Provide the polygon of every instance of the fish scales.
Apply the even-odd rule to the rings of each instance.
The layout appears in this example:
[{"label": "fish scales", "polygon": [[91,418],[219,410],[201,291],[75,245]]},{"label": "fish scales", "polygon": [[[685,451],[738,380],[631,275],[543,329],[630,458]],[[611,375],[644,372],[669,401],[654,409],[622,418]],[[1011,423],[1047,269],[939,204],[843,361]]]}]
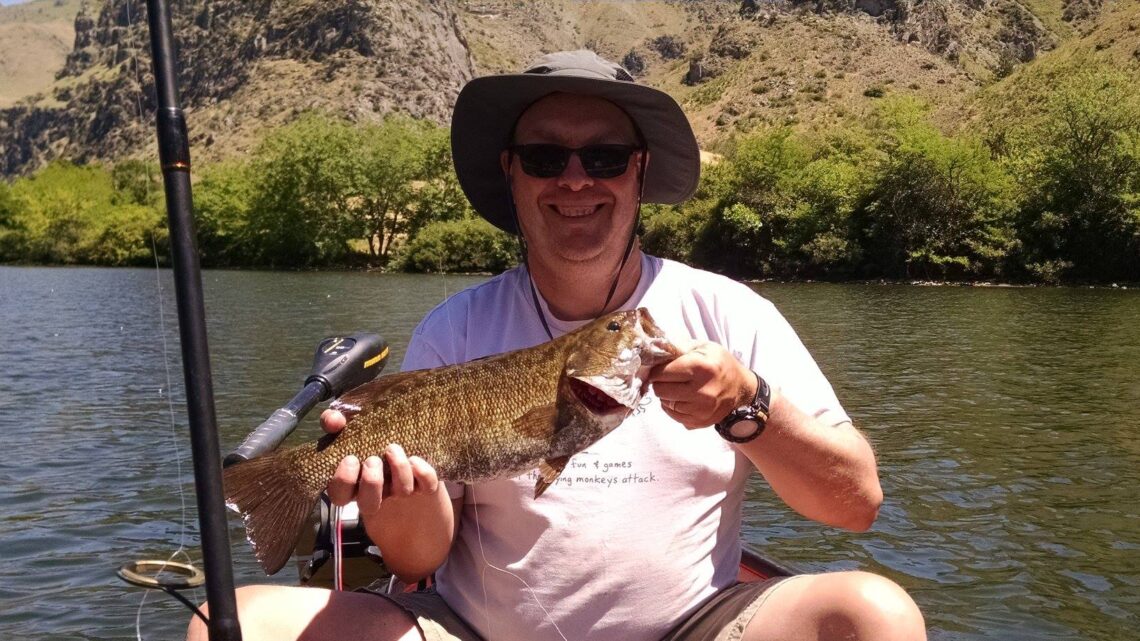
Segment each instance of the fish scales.
[{"label": "fish scales", "polygon": [[[321,450],[316,442],[294,450],[291,457],[314,483],[326,482],[342,458],[350,454],[362,457],[382,452],[390,443],[399,443],[406,451],[431,461],[440,477],[447,480],[464,481],[481,477],[479,471],[496,467],[496,453],[509,449],[526,451],[537,457],[546,451],[550,439],[521,434],[514,425],[526,411],[536,405],[553,405],[556,401],[557,379],[550,371],[565,346],[548,343],[510,363],[500,360],[487,361],[477,368],[450,366],[426,371],[411,385],[404,383],[388,389],[388,394],[369,409],[356,414],[340,436]],[[441,397],[450,401],[440,404]]]},{"label": "fish scales", "polygon": [[340,397],[332,406],[345,414],[348,422],[341,433],[229,467],[225,471],[226,501],[242,515],[256,556],[269,575],[286,563],[312,507],[344,457],[351,454],[361,458],[382,454],[390,444],[399,443],[408,454],[424,458],[443,480],[474,482],[514,476],[538,468],[540,475],[535,491],[536,499],[556,480],[569,458],[617,427],[639,402],[648,369],[679,356],[677,348],[666,339],[644,308],[610,314],[552,341],[530,348],[460,364],[387,376],[361,386]]}]

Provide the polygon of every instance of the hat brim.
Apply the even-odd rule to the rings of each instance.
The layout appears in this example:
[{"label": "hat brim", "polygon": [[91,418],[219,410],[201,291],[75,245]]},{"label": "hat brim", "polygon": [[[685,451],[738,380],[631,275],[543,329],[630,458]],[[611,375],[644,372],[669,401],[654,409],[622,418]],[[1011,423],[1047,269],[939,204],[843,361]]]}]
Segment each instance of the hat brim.
[{"label": "hat brim", "polygon": [[699,149],[687,118],[671,96],[654,88],[629,82],[590,77],[528,74],[512,74],[476,78],[467,83],[457,98],[451,125],[451,137],[453,161],[461,187],[476,211],[495,226],[512,234],[517,232],[511,212],[509,187],[501,168],[500,154],[510,143],[511,131],[518,118],[527,107],[544,96],[559,92],[600,97],[609,100],[624,110],[639,127],[651,152],[644,183],[643,202],[669,204],[682,202],[692,195],[698,185],[700,169]]}]

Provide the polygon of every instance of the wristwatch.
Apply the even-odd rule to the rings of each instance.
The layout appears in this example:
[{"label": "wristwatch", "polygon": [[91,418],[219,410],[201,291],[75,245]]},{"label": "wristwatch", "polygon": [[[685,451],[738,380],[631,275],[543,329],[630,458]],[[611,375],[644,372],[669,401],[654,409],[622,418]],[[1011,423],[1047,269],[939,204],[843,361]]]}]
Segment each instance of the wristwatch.
[{"label": "wristwatch", "polygon": [[744,443],[752,441],[763,432],[769,415],[771,395],[771,390],[765,380],[753,371],[757,381],[756,393],[750,404],[736,408],[730,414],[715,425],[716,432],[727,441],[735,443]]}]

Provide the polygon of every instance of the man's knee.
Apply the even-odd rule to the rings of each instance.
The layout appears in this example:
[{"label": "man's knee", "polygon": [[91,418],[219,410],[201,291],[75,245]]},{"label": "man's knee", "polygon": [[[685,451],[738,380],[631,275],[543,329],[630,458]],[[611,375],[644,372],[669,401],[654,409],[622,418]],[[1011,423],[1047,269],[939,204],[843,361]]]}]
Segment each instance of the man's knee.
[{"label": "man's knee", "polygon": [[926,637],[923,618],[915,603],[903,589],[889,579],[866,572],[839,572],[794,577],[774,588],[748,627],[746,639],[753,641],[795,640],[862,641],[924,641]]},{"label": "man's knee", "polygon": [[[926,638],[924,620],[918,607],[906,591],[890,579],[872,573],[856,571],[840,574],[845,584],[843,606],[836,614],[836,618],[831,621],[832,625],[851,627],[861,632],[872,630],[881,631],[874,637],[880,639],[896,639],[900,641],[920,641]],[[865,638],[862,633],[856,638]]]},{"label": "man's knee", "polygon": [[[239,620],[258,621],[265,616],[269,616],[273,613],[267,609],[273,602],[273,593],[280,590],[280,586],[260,585],[251,585],[236,588],[235,595]],[[187,633],[187,641],[208,641],[208,628],[201,618],[195,615],[191,617]],[[209,616],[208,603],[203,602],[197,607],[208,620]]]},{"label": "man's knee", "polygon": [[[370,638],[385,641],[422,641],[422,636],[413,618],[399,606],[374,595],[349,592],[334,592],[323,589],[293,586],[253,585],[237,588],[236,595],[238,615],[242,625],[242,637],[247,641],[285,641],[299,639],[315,640],[320,639]],[[188,629],[187,641],[207,641],[207,628],[195,616]]]}]

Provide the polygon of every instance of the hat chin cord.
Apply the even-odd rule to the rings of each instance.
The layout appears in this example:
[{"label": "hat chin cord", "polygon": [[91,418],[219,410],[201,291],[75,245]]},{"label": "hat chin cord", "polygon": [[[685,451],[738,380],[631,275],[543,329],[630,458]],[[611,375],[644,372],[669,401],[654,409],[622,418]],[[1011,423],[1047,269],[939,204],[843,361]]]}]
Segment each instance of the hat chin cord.
[{"label": "hat chin cord", "polygon": [[[505,173],[510,213],[515,226],[521,261],[527,270],[532,302],[544,330],[550,341],[554,338],[540,303],[529,264],[529,256],[513,195],[513,187],[509,171]],[[638,177],[639,185],[635,213],[635,220],[627,240],[626,246],[599,315],[605,312],[615,293],[633,247],[640,224],[640,209],[644,195],[647,154],[642,152],[638,164]],[[513,151],[508,150],[508,168],[513,164]]]}]

